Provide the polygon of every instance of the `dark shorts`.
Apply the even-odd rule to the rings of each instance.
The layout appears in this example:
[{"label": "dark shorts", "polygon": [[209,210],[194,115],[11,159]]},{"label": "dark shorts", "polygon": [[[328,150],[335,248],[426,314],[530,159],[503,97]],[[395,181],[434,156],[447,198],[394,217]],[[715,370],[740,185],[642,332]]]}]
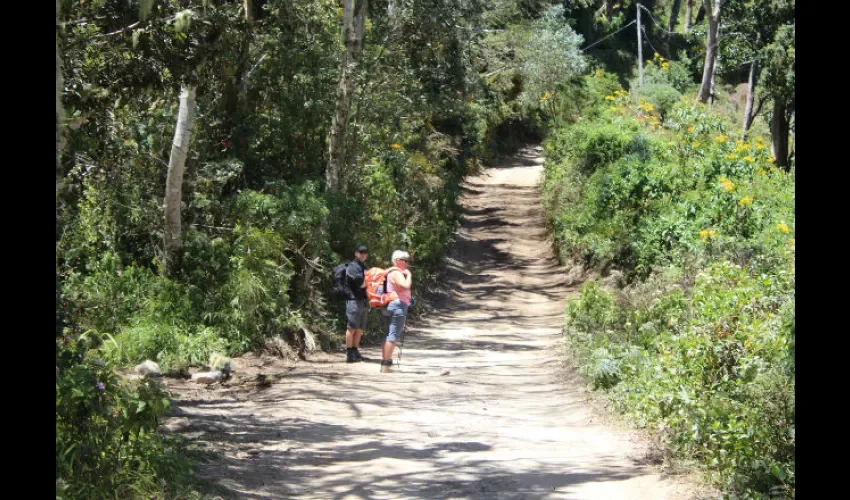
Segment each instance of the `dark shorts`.
[{"label": "dark shorts", "polygon": [[346,300],[346,309],[347,329],[357,329],[361,330],[365,328],[370,307],[369,304],[368,299],[358,299],[354,300]]}]

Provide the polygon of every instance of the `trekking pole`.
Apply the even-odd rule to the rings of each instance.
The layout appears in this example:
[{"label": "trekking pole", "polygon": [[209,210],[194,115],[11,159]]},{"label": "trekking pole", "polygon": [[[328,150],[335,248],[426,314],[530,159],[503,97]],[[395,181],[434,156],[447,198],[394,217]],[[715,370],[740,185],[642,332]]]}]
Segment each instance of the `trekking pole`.
[{"label": "trekking pole", "polygon": [[404,334],[406,330],[407,324],[406,326],[406,322],[402,330],[401,335],[399,346],[399,350],[398,367],[400,370],[403,347]]},{"label": "trekking pole", "polygon": [[383,362],[383,353],[384,343],[386,342],[386,338],[388,334],[389,323],[383,310],[381,310],[381,331],[383,340],[381,344],[381,363],[379,363],[379,372],[381,371]]}]

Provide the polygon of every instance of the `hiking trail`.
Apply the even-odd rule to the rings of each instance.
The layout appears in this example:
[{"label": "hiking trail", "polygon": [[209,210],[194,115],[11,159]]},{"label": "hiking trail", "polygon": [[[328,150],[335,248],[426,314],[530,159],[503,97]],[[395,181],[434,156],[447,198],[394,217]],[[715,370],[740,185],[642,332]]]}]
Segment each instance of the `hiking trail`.
[{"label": "hiking trail", "polygon": [[[385,498],[472,499],[693,499],[704,494],[692,481],[663,474],[646,460],[649,448],[642,436],[605,421],[589,402],[585,383],[565,367],[562,329],[567,295],[577,292],[578,283],[569,283],[566,270],[556,263],[546,234],[538,184],[542,169],[542,149],[534,145],[465,181],[461,201],[465,218],[447,258],[446,284],[455,288],[428,318],[410,320],[404,338],[401,365],[392,374],[379,373],[379,346],[360,349],[372,362],[346,364],[344,353],[318,353],[296,363],[249,355],[234,360],[235,380],[227,387],[204,388],[185,381],[168,381],[178,401],[177,413],[165,420],[164,429],[190,437],[222,455],[198,466],[196,474],[214,484],[224,498],[381,499]],[[269,380],[264,388],[243,382],[260,373]]]}]

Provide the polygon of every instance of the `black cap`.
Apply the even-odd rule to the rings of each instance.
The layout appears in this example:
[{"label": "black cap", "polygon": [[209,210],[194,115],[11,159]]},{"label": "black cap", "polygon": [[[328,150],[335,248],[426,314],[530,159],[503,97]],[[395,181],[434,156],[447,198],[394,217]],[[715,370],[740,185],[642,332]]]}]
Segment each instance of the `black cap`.
[{"label": "black cap", "polygon": [[368,248],[364,245],[359,245],[356,249],[355,251],[358,252],[368,252]]}]

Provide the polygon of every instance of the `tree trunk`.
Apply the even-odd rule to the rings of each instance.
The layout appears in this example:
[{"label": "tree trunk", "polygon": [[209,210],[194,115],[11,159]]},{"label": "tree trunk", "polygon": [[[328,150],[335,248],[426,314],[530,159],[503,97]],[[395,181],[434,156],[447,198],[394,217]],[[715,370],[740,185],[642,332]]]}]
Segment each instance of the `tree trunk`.
[{"label": "tree trunk", "polygon": [[254,5],[254,0],[243,0],[243,3],[245,18],[249,23],[253,22],[255,18]]},{"label": "tree trunk", "polygon": [[355,0],[344,0],[343,38],[345,49],[342,55],[340,80],[337,90],[337,102],[336,109],[332,122],[328,148],[329,156],[326,172],[326,188],[331,191],[345,190],[343,168],[346,164],[346,135],[350,111],[354,82],[352,68],[362,50],[367,4],[367,0],[361,0],[355,5]]},{"label": "tree trunk", "polygon": [[389,0],[387,10],[388,25],[390,37],[391,40],[393,40],[397,30],[398,24],[398,8],[397,4],[398,0]]},{"label": "tree trunk", "polygon": [[715,57],[715,61],[712,67],[712,71],[710,87],[709,104],[712,105],[716,102],[716,77],[717,69],[720,63],[720,56],[718,53]]},{"label": "tree trunk", "polygon": [[[62,62],[59,45],[59,34],[56,32],[56,87],[55,91],[56,103],[56,165],[56,202],[58,207],[59,193],[64,178],[64,174],[61,162],[61,152],[64,146],[63,134],[64,110],[62,103],[62,96],[64,83],[62,73]],[[60,11],[60,2],[57,0],[56,5],[56,20],[57,28],[59,23],[58,18]]]},{"label": "tree trunk", "polygon": [[183,86],[181,91],[178,115],[167,173],[167,181],[164,205],[165,220],[164,249],[164,270],[166,275],[172,276],[176,274],[180,267],[180,261],[182,250],[182,235],[181,212],[182,188],[185,165],[191,134],[192,123],[195,106],[195,87]]},{"label": "tree trunk", "polygon": [[686,0],[686,5],[685,24],[684,28],[686,33],[690,33],[693,13],[693,0]]},{"label": "tree trunk", "polygon": [[250,141],[245,125],[248,111],[247,82],[247,76],[250,69],[250,43],[253,32],[252,26],[255,16],[253,0],[243,0],[244,18],[248,26],[238,42],[238,54],[233,72],[224,78],[224,88],[222,94],[225,110],[224,129],[229,136],[230,148],[235,156],[244,162]]},{"label": "tree trunk", "polygon": [[605,0],[604,5],[605,13],[607,21],[611,21],[612,17],[613,17],[614,1],[612,0]]},{"label": "tree trunk", "polygon": [[709,26],[707,37],[706,53],[704,67],[702,82],[697,98],[699,102],[706,103],[711,93],[711,86],[718,50],[718,29],[722,0],[704,0]]},{"label": "tree trunk", "polygon": [[753,118],[753,110],[755,91],[754,93],[755,85],[755,78],[757,61],[753,60],[751,64],[749,75],[747,97],[743,120],[743,135],[747,135],[752,124]]},{"label": "tree trunk", "polygon": [[771,148],[776,166],[787,171],[790,167],[789,160],[789,122],[788,103],[783,98],[774,98],[773,115],[771,119]]},{"label": "tree trunk", "polygon": [[678,17],[681,7],[681,0],[673,0],[670,17],[667,30],[667,38],[669,39],[671,34],[675,29],[677,23]]}]

